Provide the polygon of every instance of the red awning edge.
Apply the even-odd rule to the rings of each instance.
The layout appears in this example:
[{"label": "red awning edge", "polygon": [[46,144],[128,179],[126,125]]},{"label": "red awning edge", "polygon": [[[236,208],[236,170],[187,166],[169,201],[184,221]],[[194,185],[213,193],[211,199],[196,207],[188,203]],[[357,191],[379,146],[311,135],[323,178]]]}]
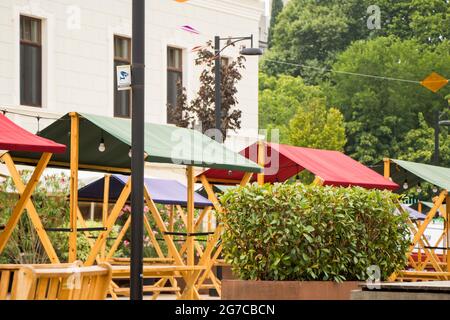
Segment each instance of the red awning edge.
[{"label": "red awning edge", "polygon": [[36,152],[59,153],[64,153],[66,150],[66,146],[36,135],[31,133],[28,131],[17,125],[4,115],[0,113],[0,150],[11,151]]}]

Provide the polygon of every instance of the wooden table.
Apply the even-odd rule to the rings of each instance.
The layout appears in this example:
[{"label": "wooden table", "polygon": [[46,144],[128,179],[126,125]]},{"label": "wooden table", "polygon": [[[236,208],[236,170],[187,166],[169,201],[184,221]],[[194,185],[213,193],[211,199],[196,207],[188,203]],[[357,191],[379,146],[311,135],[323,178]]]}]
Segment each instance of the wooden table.
[{"label": "wooden table", "polygon": [[[195,289],[195,284],[198,280],[200,273],[206,268],[203,266],[188,266],[166,265],[145,265],[143,268],[143,278],[153,278],[176,277],[183,277],[186,283],[186,286],[182,294],[178,299],[199,299],[198,294]],[[130,279],[130,266],[112,266],[112,279]]]}]

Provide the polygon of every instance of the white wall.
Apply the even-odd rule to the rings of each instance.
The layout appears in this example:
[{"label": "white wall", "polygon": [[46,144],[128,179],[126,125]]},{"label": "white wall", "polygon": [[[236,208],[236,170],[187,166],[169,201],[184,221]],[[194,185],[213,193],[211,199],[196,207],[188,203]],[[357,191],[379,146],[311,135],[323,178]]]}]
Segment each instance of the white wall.
[{"label": "white wall", "polygon": [[[131,36],[131,0],[0,0],[0,106],[22,110],[59,115],[72,111],[85,112],[113,116],[113,34]],[[194,66],[195,55],[189,51],[192,47],[203,44],[217,35],[225,36],[246,36],[254,33],[256,46],[258,42],[260,16],[264,13],[264,0],[193,0],[180,4],[173,0],[147,0],[146,17],[146,122],[166,123],[166,46],[171,45],[184,48],[184,79],[188,94],[191,98],[198,87],[198,76],[200,69]],[[19,45],[19,14],[31,15],[43,19],[43,109],[20,106],[19,65],[20,52]],[[256,136],[258,127],[258,57],[248,57],[242,81],[239,85],[238,108],[242,110],[242,124],[244,135]],[[36,131],[36,120],[18,116],[13,119],[32,131]],[[200,31],[201,35],[194,35],[180,29],[181,25],[189,25]],[[232,57],[237,55],[239,48],[225,50],[224,55]]]}]

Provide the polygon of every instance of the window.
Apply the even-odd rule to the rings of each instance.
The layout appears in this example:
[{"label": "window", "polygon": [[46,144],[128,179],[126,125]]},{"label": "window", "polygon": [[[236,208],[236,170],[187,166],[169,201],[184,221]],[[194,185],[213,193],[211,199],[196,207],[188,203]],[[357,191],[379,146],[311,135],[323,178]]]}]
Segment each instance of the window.
[{"label": "window", "polygon": [[125,90],[119,91],[117,88],[117,75],[116,70],[117,66],[124,65],[131,65],[131,39],[119,36],[115,36],[114,39],[114,105],[114,116],[117,117],[130,118],[131,114],[131,90]]},{"label": "window", "polygon": [[41,107],[42,105],[42,47],[41,20],[25,16],[21,16],[20,19],[20,96],[22,105]]},{"label": "window", "polygon": [[[183,77],[182,68],[182,50],[177,48],[168,47],[167,52],[167,108],[173,108],[177,105],[178,91],[179,93],[178,86],[182,86],[182,75]],[[167,123],[173,123],[171,116],[171,112],[167,110]]]}]

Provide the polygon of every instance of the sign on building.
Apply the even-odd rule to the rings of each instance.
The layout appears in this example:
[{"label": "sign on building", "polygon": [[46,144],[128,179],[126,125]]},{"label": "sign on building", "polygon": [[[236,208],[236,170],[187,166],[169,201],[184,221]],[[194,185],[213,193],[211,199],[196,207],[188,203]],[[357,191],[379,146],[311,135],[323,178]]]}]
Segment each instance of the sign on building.
[{"label": "sign on building", "polygon": [[118,90],[130,90],[131,88],[131,66],[129,65],[120,65],[122,66],[117,66],[117,84]]}]

